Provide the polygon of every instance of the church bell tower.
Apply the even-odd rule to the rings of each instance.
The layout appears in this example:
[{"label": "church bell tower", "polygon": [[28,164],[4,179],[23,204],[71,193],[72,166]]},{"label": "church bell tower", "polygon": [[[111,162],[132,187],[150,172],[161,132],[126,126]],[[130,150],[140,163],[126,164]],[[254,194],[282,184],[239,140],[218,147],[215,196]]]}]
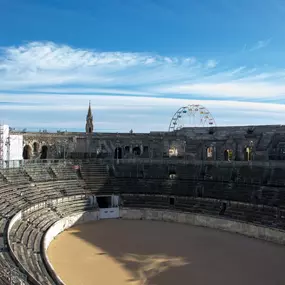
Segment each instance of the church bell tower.
[{"label": "church bell tower", "polygon": [[89,106],[87,115],[86,120],[86,125],[85,129],[87,134],[92,134],[94,129],[93,122],[93,117],[91,107],[91,101],[89,101]]}]

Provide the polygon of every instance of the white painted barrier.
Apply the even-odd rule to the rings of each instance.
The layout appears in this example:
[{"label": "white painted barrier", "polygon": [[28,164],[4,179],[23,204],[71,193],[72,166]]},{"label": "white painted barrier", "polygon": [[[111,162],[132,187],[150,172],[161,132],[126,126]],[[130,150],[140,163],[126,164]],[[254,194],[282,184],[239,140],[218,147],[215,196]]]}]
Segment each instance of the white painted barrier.
[{"label": "white painted barrier", "polygon": [[66,217],[63,218],[52,225],[45,234],[43,240],[43,257],[51,275],[56,280],[58,284],[65,284],[55,272],[53,267],[48,257],[46,252],[48,248],[49,245],[56,236],[65,230],[71,227],[79,224],[86,223],[91,221],[95,221],[99,219],[99,211],[95,210],[97,211],[83,212],[76,213],[70,216]]},{"label": "white painted barrier", "polygon": [[113,208],[104,208],[100,209],[100,219],[110,219],[119,218],[119,207],[115,207]]}]

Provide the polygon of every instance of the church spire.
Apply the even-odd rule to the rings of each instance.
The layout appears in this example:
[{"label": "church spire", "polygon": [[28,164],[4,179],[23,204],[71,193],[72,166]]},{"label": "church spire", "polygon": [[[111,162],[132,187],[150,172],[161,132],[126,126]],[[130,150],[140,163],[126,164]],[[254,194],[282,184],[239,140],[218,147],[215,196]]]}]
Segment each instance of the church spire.
[{"label": "church spire", "polygon": [[91,100],[89,100],[89,105],[87,118],[90,117],[92,117],[91,104]]},{"label": "church spire", "polygon": [[86,133],[90,134],[93,133],[94,126],[93,125],[93,117],[91,107],[91,101],[89,101],[89,106],[87,115],[86,120],[86,129],[85,127]]}]

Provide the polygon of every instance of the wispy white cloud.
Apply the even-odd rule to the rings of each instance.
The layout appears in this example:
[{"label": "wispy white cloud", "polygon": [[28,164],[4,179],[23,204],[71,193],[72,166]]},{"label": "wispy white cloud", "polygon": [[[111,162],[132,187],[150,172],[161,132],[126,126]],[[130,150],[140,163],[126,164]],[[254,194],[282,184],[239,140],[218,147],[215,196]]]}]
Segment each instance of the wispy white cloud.
[{"label": "wispy white cloud", "polygon": [[[0,106],[0,118],[12,124],[28,127],[67,126],[84,126],[84,121],[88,100],[92,100],[96,125],[107,129],[112,122],[115,130],[126,131],[131,128],[141,131],[160,130],[166,130],[172,115],[179,107],[189,104],[202,104],[209,108],[214,115],[219,125],[274,123],[282,122],[285,118],[285,105],[277,103],[284,99],[285,89],[285,69],[254,68],[243,65],[229,67],[213,58],[200,60],[196,57],[172,57],[149,53],[102,52],[98,51],[79,49],[47,42],[36,42],[17,47],[3,47],[0,51]],[[262,48],[270,43],[262,40],[254,48]],[[31,114],[38,114],[35,122]],[[80,121],[74,125],[75,117]],[[17,116],[19,123],[15,124]]]},{"label": "wispy white cloud", "polygon": [[2,90],[7,89],[47,85],[46,86],[65,84],[88,84],[104,86],[108,85],[123,84],[133,85],[139,83],[144,84],[158,81],[168,79],[174,76],[179,79],[186,77],[184,73],[185,69],[191,70],[200,64],[193,58],[186,58],[167,57],[154,54],[140,53],[106,52],[102,52],[78,49],[73,48],[48,42],[42,43],[35,42],[23,46],[2,48],[2,52],[0,55],[0,70],[1,78],[0,82]]},{"label": "wispy white cloud", "polygon": [[256,99],[261,101],[265,99],[270,100],[275,98],[283,99],[285,94],[285,84],[275,84],[263,82],[251,82],[236,81],[232,82],[206,83],[201,83],[178,85],[170,85],[163,87],[156,88],[156,92],[175,94],[195,94],[205,98],[216,98],[218,97],[222,99],[236,98],[237,99],[249,100]]},{"label": "wispy white cloud", "polygon": [[255,51],[266,47],[270,44],[271,40],[272,39],[267,39],[265,40],[260,40],[256,43],[250,48],[249,47],[249,51]]},{"label": "wispy white cloud", "polygon": [[[34,95],[23,95],[12,98],[6,95],[0,95],[0,101],[9,101],[15,104],[0,104],[0,111],[10,113],[14,111],[23,114],[31,114],[35,113],[46,114],[54,114],[49,119],[51,126],[62,126],[63,122],[68,122],[68,118],[74,114],[80,119],[77,125],[84,126],[84,122],[85,114],[87,109],[86,102],[90,99],[94,102],[93,106],[95,122],[104,120],[113,123],[117,126],[119,122],[123,125],[118,128],[126,130],[126,126],[141,129],[152,130],[152,124],[164,124],[162,130],[166,130],[172,115],[179,107],[189,104],[200,104],[206,106],[212,113],[219,125],[236,124],[256,124],[261,123],[260,118],[270,123],[280,120],[284,120],[285,115],[285,105],[280,104],[231,101],[203,100],[194,100],[171,98],[159,98],[138,96],[107,96],[67,95],[58,97],[57,95],[44,95],[40,96]],[[46,118],[37,117],[37,122],[26,122],[25,125],[30,126],[41,125],[40,122],[45,122]],[[60,122],[57,121],[60,116]],[[22,120],[25,120],[25,115]]]},{"label": "wispy white cloud", "polygon": [[104,95],[100,96],[94,95],[67,95],[59,96],[55,94],[45,95],[29,95],[13,96],[0,94],[0,99],[2,102],[7,101],[11,102],[11,104],[4,103],[0,104],[0,110],[8,109],[13,110],[33,110],[42,111],[46,108],[49,108],[60,111],[68,111],[81,110],[86,111],[88,106],[88,100],[90,99],[93,104],[93,109],[103,109],[108,108],[120,110],[131,109],[136,107],[136,110],[156,108],[157,111],[162,111],[166,108],[172,109],[189,104],[203,104],[208,106],[208,108],[213,108],[218,110],[230,107],[233,109],[262,111],[274,112],[285,111],[285,105],[281,104],[269,103],[252,102],[229,100],[226,101],[205,99],[203,100],[192,100],[177,98],[168,98],[136,96],[114,96]]},{"label": "wispy white cloud", "polygon": [[211,59],[206,62],[206,67],[209,68],[215,68],[217,66],[218,62],[215,60]]}]

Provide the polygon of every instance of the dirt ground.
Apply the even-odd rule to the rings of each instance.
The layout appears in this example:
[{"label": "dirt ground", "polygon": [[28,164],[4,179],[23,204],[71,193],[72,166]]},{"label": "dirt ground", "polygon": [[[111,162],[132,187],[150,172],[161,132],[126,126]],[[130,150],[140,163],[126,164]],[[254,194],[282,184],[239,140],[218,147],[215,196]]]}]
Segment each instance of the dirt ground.
[{"label": "dirt ground", "polygon": [[216,285],[220,284],[243,285],[285,285],[285,247],[233,234],[205,228],[173,223],[146,221],[122,220],[101,220],[94,222],[74,227],[57,236],[48,249],[48,256],[57,273],[67,285],[173,285]]}]

